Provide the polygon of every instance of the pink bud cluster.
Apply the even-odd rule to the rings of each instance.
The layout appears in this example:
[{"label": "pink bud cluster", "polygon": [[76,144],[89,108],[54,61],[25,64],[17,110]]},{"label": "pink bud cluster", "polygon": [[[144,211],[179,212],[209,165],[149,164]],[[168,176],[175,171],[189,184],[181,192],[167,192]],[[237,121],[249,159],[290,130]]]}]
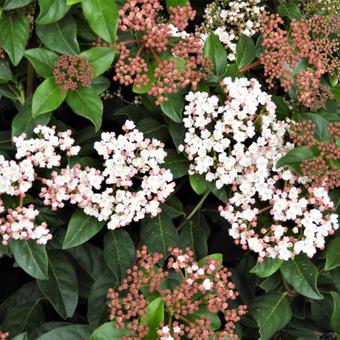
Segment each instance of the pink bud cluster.
[{"label": "pink bud cluster", "polygon": [[219,97],[205,92],[191,92],[186,97],[187,103],[184,113],[184,123],[186,130],[184,144],[179,147],[179,151],[184,151],[191,162],[189,173],[204,175],[207,181],[215,181],[217,188],[231,184],[236,184],[237,178],[243,174],[249,167],[255,165],[260,154],[265,153],[267,162],[281,157],[283,140],[286,129],[286,123],[282,121],[277,121],[275,115],[275,105],[268,94],[262,91],[259,82],[255,79],[240,78],[233,80],[227,77],[221,83],[226,96],[224,103],[220,103]]},{"label": "pink bud cluster", "polygon": [[[78,205],[87,214],[95,217],[101,221],[108,221],[108,228],[113,229],[125,226],[134,221],[139,221],[147,215],[156,216],[160,211],[160,205],[171,193],[174,189],[175,184],[171,172],[159,166],[164,162],[166,155],[163,144],[155,139],[145,139],[143,133],[139,132],[131,121],[127,121],[123,127],[125,134],[117,136],[113,133],[102,133],[102,140],[95,143],[94,147],[100,156],[104,157],[104,167],[102,171],[88,167],[82,170],[78,164],[72,168],[61,169],[60,173],[54,171],[50,178],[42,180],[43,186],[40,195],[44,200],[44,204],[52,206],[52,209],[62,208],[65,202]],[[138,189],[136,189],[136,183],[139,183]]]},{"label": "pink bud cluster", "polygon": [[[261,32],[263,36],[263,43],[264,50],[260,57],[260,59],[265,69],[265,74],[268,78],[269,85],[273,85],[274,79],[280,79],[282,85],[287,92],[296,84],[297,96],[301,104],[315,111],[324,106],[326,101],[332,96],[330,91],[326,86],[321,83],[322,76],[335,74],[339,71],[340,63],[337,53],[340,45],[338,39],[332,37],[333,33],[339,30],[339,21],[331,17],[324,17],[315,15],[307,20],[303,19],[299,21],[292,19],[290,33],[281,27],[284,23],[283,19],[277,14],[271,14],[265,13],[262,18],[261,25]],[[299,72],[294,76],[294,71],[298,62],[302,62],[304,59],[308,65],[303,71]]]},{"label": "pink bud cluster", "polygon": [[[0,235],[2,238],[2,244],[7,245],[9,240],[35,240],[39,244],[46,244],[48,240],[52,239],[52,235],[50,234],[46,223],[36,224],[35,219],[39,215],[39,211],[35,209],[34,205],[30,205],[27,207],[18,207],[15,209],[8,209],[6,216],[0,218]],[[2,207],[1,205],[2,201],[0,199],[0,213]]]},{"label": "pink bud cluster", "polygon": [[[160,262],[164,256],[157,254],[149,254],[144,245],[137,253],[137,263],[128,272],[128,276],[116,290],[110,289],[108,294],[110,315],[110,319],[114,321],[116,328],[129,330],[129,335],[121,339],[142,339],[148,335],[149,327],[141,321],[147,315],[149,302],[149,295],[159,297],[164,305],[164,320],[159,324],[157,333],[161,339],[195,339],[200,338],[208,340],[213,335],[216,339],[231,338],[238,338],[235,334],[235,327],[240,318],[246,312],[246,306],[242,305],[236,308],[230,308],[230,302],[236,299],[238,295],[234,285],[230,280],[231,273],[216,260],[209,257],[203,265],[193,260],[193,251],[187,249],[183,251],[177,248],[169,249],[170,255],[167,264],[167,269],[163,269]],[[210,318],[198,313],[203,310],[218,315],[223,316],[225,321],[224,328],[216,332],[209,328],[211,322]],[[167,288],[166,283],[170,275],[178,281],[173,289]]]},{"label": "pink bud cluster", "polygon": [[[203,52],[201,40],[198,35],[182,32],[187,25],[189,20],[193,20],[195,12],[191,7],[189,1],[185,6],[169,7],[171,14],[170,18],[171,24],[166,24],[159,19],[163,7],[159,1],[141,0],[127,2],[120,11],[119,27],[122,32],[131,31],[138,34],[138,39],[121,41],[117,48],[118,60],[115,67],[116,74],[113,79],[124,85],[135,85],[137,91],[145,91],[150,95],[156,97],[156,104],[159,105],[167,100],[167,94],[172,94],[181,89],[191,86],[195,89],[200,81],[207,78],[210,73],[207,66],[208,62],[203,56]],[[168,52],[173,56],[164,58],[161,52]],[[128,49],[127,45],[137,45],[137,49]],[[179,39],[173,41],[175,37]]]},{"label": "pink bud cluster", "polygon": [[54,63],[54,69],[53,73],[56,84],[59,85],[62,92],[66,92],[69,90],[77,90],[80,86],[86,87],[90,86],[93,77],[92,66],[88,59],[82,56],[78,55],[74,55],[70,56],[66,55],[62,55],[59,60]]},{"label": "pink bud cluster", "polygon": [[8,338],[9,334],[8,332],[0,332],[0,340],[6,340]]}]

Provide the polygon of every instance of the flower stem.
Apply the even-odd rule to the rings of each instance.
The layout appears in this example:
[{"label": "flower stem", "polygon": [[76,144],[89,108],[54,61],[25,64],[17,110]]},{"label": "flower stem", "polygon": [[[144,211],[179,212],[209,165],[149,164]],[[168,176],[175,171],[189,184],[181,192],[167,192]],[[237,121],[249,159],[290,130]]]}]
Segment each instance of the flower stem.
[{"label": "flower stem", "polygon": [[240,72],[243,73],[249,71],[249,70],[258,66],[261,64],[261,61],[259,60],[256,61],[250,64],[246,65],[240,69]]},{"label": "flower stem", "polygon": [[205,200],[206,200],[210,193],[210,191],[207,191],[203,196],[196,206],[195,207],[182,223],[178,226],[177,230],[180,231],[184,226],[196,213],[202,206]]}]

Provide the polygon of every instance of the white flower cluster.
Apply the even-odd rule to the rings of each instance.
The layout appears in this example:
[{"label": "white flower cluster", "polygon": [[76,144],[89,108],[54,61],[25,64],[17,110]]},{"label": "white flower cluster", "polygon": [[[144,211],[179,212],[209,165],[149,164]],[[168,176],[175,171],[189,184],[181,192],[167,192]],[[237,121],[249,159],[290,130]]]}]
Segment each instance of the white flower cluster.
[{"label": "white flower cluster", "polygon": [[34,168],[31,161],[27,159],[20,161],[22,162],[9,161],[5,159],[1,154],[0,156],[0,194],[7,194],[13,196],[21,196],[31,188],[33,182],[35,177]]},{"label": "white flower cluster", "polygon": [[67,156],[76,156],[81,148],[78,146],[74,146],[74,139],[70,137],[71,135],[71,129],[64,132],[56,133],[55,127],[50,128],[46,126],[39,125],[33,130],[37,137],[28,139],[25,133],[18,137],[14,137],[13,141],[17,149],[16,158],[19,159],[25,158],[31,161],[34,166],[42,168],[50,168],[60,166],[61,157],[59,150],[65,152]]},{"label": "white flower cluster", "polygon": [[100,156],[104,157],[104,170],[100,171],[89,167],[82,171],[79,166],[61,170],[60,174],[54,172],[50,179],[43,179],[45,186],[42,190],[40,196],[44,198],[44,203],[55,209],[63,206],[65,201],[76,204],[83,209],[86,214],[96,217],[100,221],[108,221],[108,228],[113,229],[127,225],[134,221],[139,221],[147,215],[156,216],[160,211],[160,205],[171,193],[174,189],[173,177],[170,171],[160,167],[166,156],[163,144],[155,139],[145,139],[143,134],[136,129],[133,122],[127,120],[123,128],[125,134],[117,136],[113,133],[102,133],[101,141],[95,143],[94,147]]},{"label": "white flower cluster", "polygon": [[[235,60],[236,54],[236,44],[242,34],[246,35],[250,37],[256,34],[260,26],[259,19],[264,10],[264,6],[260,6],[261,0],[246,0],[248,1],[238,0],[231,1],[223,0],[216,0],[207,6],[205,12],[205,19],[204,30],[208,31],[213,31],[230,52],[228,55],[228,60]],[[203,40],[207,35],[208,34],[203,34]]]},{"label": "white flower cluster", "polygon": [[[184,123],[186,130],[184,144],[179,147],[179,151],[184,151],[191,162],[189,174],[205,174],[206,181],[215,181],[217,188],[227,185],[236,183],[239,176],[244,174],[244,170],[257,163],[278,160],[282,155],[282,151],[277,148],[283,144],[283,137],[285,133],[286,123],[281,121],[277,121],[275,115],[275,105],[268,94],[262,91],[260,85],[256,79],[249,80],[245,78],[236,79],[226,78],[222,81],[227,98],[223,104],[219,104],[219,99],[216,95],[211,96],[205,92],[190,92],[186,97],[187,103],[184,113]],[[266,169],[259,168],[258,177],[266,176]],[[254,178],[255,183],[260,178]],[[260,131],[256,131],[258,125]],[[260,154],[264,156],[259,159]],[[253,138],[258,135],[256,139]]]},{"label": "white flower cluster", "polygon": [[[46,223],[39,224],[39,225],[35,223],[36,218],[39,214],[39,211],[35,209],[33,205],[28,206],[30,207],[25,207],[21,208],[19,207],[14,210],[10,209],[7,210],[7,216],[0,218],[0,234],[2,238],[2,244],[7,245],[9,240],[13,239],[16,240],[35,240],[39,244],[46,244],[48,240],[52,239],[52,235],[50,234]],[[1,210],[2,205],[2,201],[0,199],[0,212],[4,212],[4,209]]]}]

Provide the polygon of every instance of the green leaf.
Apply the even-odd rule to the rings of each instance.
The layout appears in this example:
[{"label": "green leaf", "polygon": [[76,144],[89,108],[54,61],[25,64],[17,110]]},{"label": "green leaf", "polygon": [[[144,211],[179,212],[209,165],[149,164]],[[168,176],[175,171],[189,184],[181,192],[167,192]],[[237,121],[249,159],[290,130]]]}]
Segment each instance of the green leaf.
[{"label": "green leaf", "polygon": [[283,17],[287,17],[290,19],[295,19],[299,20],[302,18],[302,14],[297,4],[291,1],[288,2],[288,3],[285,1],[280,1],[280,3],[277,9],[278,13]]},{"label": "green leaf", "polygon": [[181,5],[181,6],[185,6],[188,1],[189,0],[166,0],[166,4],[168,11],[169,9],[169,7],[175,7]]},{"label": "green leaf", "polygon": [[340,266],[340,250],[339,252],[340,246],[340,237],[336,237],[332,239],[331,239],[327,246],[325,253],[326,257],[326,261],[325,268],[326,271],[334,269]]},{"label": "green leaf", "polygon": [[11,338],[11,340],[29,340],[28,337],[27,332],[19,334],[16,336]]},{"label": "green leaf", "polygon": [[0,84],[6,83],[10,81],[13,81],[14,79],[11,69],[9,67],[8,63],[5,61],[0,61]]},{"label": "green leaf", "polygon": [[263,262],[258,262],[250,271],[250,273],[253,273],[257,275],[257,276],[261,278],[265,278],[270,276],[276,272],[281,266],[284,262],[282,260],[274,259],[266,257]]},{"label": "green leaf", "polygon": [[66,0],[39,0],[40,12],[38,17],[35,21],[39,24],[50,24],[58,21],[63,18],[70,9],[71,8],[68,4],[67,6]]},{"label": "green leaf", "polygon": [[168,150],[167,152],[168,154],[163,165],[165,168],[170,170],[173,175],[174,179],[180,178],[186,175],[187,175],[189,168],[189,161],[182,155],[173,150]]},{"label": "green leaf", "polygon": [[165,255],[168,254],[168,248],[178,246],[179,242],[179,236],[177,231],[172,221],[168,216],[162,213],[154,218],[150,218],[148,217],[142,220],[141,225],[141,242],[146,245],[151,253],[156,252],[161,253]]},{"label": "green leaf", "polygon": [[34,0],[5,0],[5,1],[2,7],[5,10],[11,10],[22,7],[26,6],[32,2]]},{"label": "green leaf", "polygon": [[39,38],[44,45],[51,50],[55,51],[62,54],[73,55],[79,53],[79,48],[77,40],[77,28],[76,23],[71,16],[68,15],[61,20],[57,22],[45,25],[36,24],[36,32]]},{"label": "green leaf", "polygon": [[113,322],[107,322],[102,325],[95,330],[92,334],[90,338],[90,340],[116,340],[120,339],[124,336],[128,336],[130,332],[126,329],[116,329]]},{"label": "green leaf", "polygon": [[147,77],[148,75],[148,82],[146,85],[138,86],[137,85],[135,82],[132,87],[132,91],[137,94],[146,94],[152,87],[152,86],[156,81],[156,79],[154,77],[154,71],[156,67],[156,63],[154,63],[148,66],[148,68]]},{"label": "green leaf", "polygon": [[223,255],[220,253],[213,253],[215,254],[210,254],[203,258],[198,261],[198,265],[200,266],[207,265],[209,261],[209,260],[213,260],[217,261],[220,265],[222,265],[223,259]]},{"label": "green leaf", "polygon": [[254,41],[249,37],[245,35],[242,35],[237,44],[236,49],[236,62],[239,68],[241,68],[251,63],[256,57],[256,49]]},{"label": "green leaf", "polygon": [[192,189],[194,190],[196,194],[201,195],[207,190],[207,185],[205,179],[203,175],[190,175],[189,178]]},{"label": "green leaf", "polygon": [[74,269],[67,257],[62,252],[51,252],[49,255],[49,280],[37,280],[37,285],[41,291],[61,317],[65,319],[68,317],[72,317],[78,304],[78,286],[76,274]]},{"label": "green leaf", "polygon": [[21,14],[15,14],[7,16],[2,15],[0,21],[0,46],[4,48],[14,66],[18,65],[22,58],[28,41],[29,35],[29,23],[27,17]]},{"label": "green leaf", "polygon": [[277,162],[276,167],[279,168],[283,166],[290,166],[295,164],[300,163],[305,160],[311,160],[317,155],[316,151],[311,149],[307,147],[301,146],[302,147],[297,147],[291,150]]},{"label": "green leaf", "polygon": [[182,95],[180,94],[174,94],[172,95],[167,95],[168,100],[160,105],[163,113],[173,121],[178,123],[182,123],[182,114],[184,107],[184,99]]},{"label": "green leaf", "polygon": [[111,48],[101,47],[95,47],[81,53],[81,55],[89,59],[93,69],[93,76],[94,78],[102,74],[108,69],[109,69],[111,65],[113,62],[115,55],[115,49]]},{"label": "green leaf", "polygon": [[61,92],[58,85],[55,82],[53,76],[45,80],[40,84],[36,90],[33,95],[32,104],[32,114],[33,118],[35,118],[42,114],[53,111],[59,107],[65,99],[68,93],[64,92]]},{"label": "green leaf", "polygon": [[46,49],[42,48],[36,48],[32,49],[26,50],[24,54],[26,58],[30,61],[34,68],[37,74],[42,77],[47,78],[53,76],[54,63],[59,59],[59,56],[55,53]]},{"label": "green leaf", "polygon": [[217,75],[223,75],[227,66],[227,54],[225,49],[223,45],[220,41],[217,35],[211,32],[205,43],[204,48],[204,56],[210,60],[214,65],[215,69]]},{"label": "green leaf", "polygon": [[275,333],[281,329],[291,320],[292,314],[289,303],[287,297],[287,293],[282,293],[274,292],[262,296],[257,299],[253,305],[251,305],[249,313],[254,317],[259,327],[260,333],[260,340],[266,340],[271,338]]},{"label": "green leaf", "polygon": [[[221,327],[221,320],[218,314],[216,313],[209,312],[206,307],[207,306],[200,306],[199,311],[198,311],[187,316],[188,320],[195,321],[198,319],[203,319],[201,318],[209,319],[210,321],[209,329],[216,330],[220,329]],[[227,340],[229,340],[228,337]]]},{"label": "green leaf", "polygon": [[168,124],[169,132],[176,147],[177,148],[182,144],[184,143],[185,131],[184,125],[183,124],[179,124],[169,120]]},{"label": "green leaf", "polygon": [[201,258],[207,256],[208,250],[208,241],[207,236],[204,229],[197,221],[193,220],[189,220],[182,229],[180,233],[180,237],[182,245],[182,249],[188,247],[193,250],[197,258]]},{"label": "green leaf", "polygon": [[155,138],[161,141],[167,141],[169,136],[168,130],[166,125],[155,119],[150,117],[145,117],[147,118],[143,118],[136,123],[136,127],[137,127],[139,131],[143,132],[143,133],[146,138],[151,138],[149,139]]},{"label": "green leaf", "polygon": [[71,5],[76,4],[81,2],[83,0],[66,0],[66,4],[69,5]]},{"label": "green leaf", "polygon": [[68,249],[83,244],[95,235],[103,228],[106,223],[105,221],[100,221],[94,217],[86,214],[81,209],[77,209],[72,215],[68,225],[67,230],[63,244],[63,249]]},{"label": "green leaf", "polygon": [[131,267],[133,260],[135,256],[135,249],[134,244],[128,233],[124,230],[118,229],[114,231],[110,231],[105,235],[104,240],[104,260],[107,266],[111,271],[112,273],[117,275],[120,282],[126,275],[127,270]]},{"label": "green leaf", "polygon": [[320,141],[325,142],[329,142],[331,141],[331,137],[329,132],[328,129],[329,124],[328,120],[319,114],[311,113],[301,113],[303,114],[299,114],[299,120],[306,119],[312,121],[315,125],[315,131],[314,129],[315,137]]},{"label": "green leaf", "polygon": [[102,122],[103,108],[103,104],[100,98],[93,87],[82,87],[75,91],[70,91],[66,99],[66,101],[73,111],[77,114],[91,121],[95,127],[96,133],[100,129]]},{"label": "green leaf", "polygon": [[141,319],[141,323],[148,325],[149,329],[148,338],[152,339],[156,339],[157,337],[157,331],[160,326],[160,324],[164,319],[164,302],[161,297],[159,297],[155,299],[147,306],[147,312],[145,318]]},{"label": "green leaf", "polygon": [[340,334],[340,294],[337,292],[333,292],[333,291],[329,293],[331,294],[333,301],[333,312],[331,316],[331,321],[330,319],[332,330]]},{"label": "green leaf", "polygon": [[56,328],[48,332],[37,338],[37,340],[61,340],[61,339],[65,340],[80,339],[87,339],[90,337],[92,329],[90,326],[81,324],[71,324],[73,325],[69,325]]},{"label": "green leaf", "polygon": [[283,263],[280,269],[284,277],[289,284],[299,293],[309,298],[319,300],[323,299],[323,297],[320,293],[317,287],[318,270],[315,266],[306,256],[301,254],[290,260]]},{"label": "green leaf", "polygon": [[31,240],[27,241],[21,240],[12,240],[9,242],[9,246],[12,253],[17,264],[27,273],[31,276],[37,279],[48,279],[48,259],[45,245],[38,245],[35,241]]},{"label": "green leaf", "polygon": [[92,30],[108,43],[114,43],[116,39],[116,35],[118,19],[118,8],[114,0],[82,0],[82,7],[84,15]]},{"label": "green leaf", "polygon": [[89,294],[88,299],[87,317],[90,324],[96,326],[102,322],[107,319],[107,304],[106,306],[107,298],[107,293],[110,288],[115,288],[119,282],[117,277],[111,274],[106,273],[102,273],[97,279],[94,283]]},{"label": "green leaf", "polygon": [[99,95],[109,88],[111,84],[109,79],[103,76],[100,76],[93,79],[91,85],[94,89],[97,95]]},{"label": "green leaf", "polygon": [[43,114],[34,119],[32,116],[32,100],[30,97],[24,104],[12,121],[12,136],[18,136],[26,132],[28,138],[32,137],[34,127],[40,124],[43,125],[48,125],[51,115],[50,113]]}]

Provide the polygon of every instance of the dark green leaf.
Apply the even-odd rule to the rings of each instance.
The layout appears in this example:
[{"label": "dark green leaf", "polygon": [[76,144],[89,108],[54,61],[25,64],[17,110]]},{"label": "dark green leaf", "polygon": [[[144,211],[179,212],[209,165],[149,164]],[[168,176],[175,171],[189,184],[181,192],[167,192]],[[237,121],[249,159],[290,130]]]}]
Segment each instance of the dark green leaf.
[{"label": "dark green leaf", "polygon": [[36,48],[32,49],[26,50],[24,54],[27,59],[31,62],[35,70],[38,75],[43,77],[46,78],[53,76],[54,63],[59,59],[59,56],[55,53],[46,49],[42,48]]},{"label": "dark green leaf", "polygon": [[18,335],[11,338],[11,340],[29,340],[28,337],[27,332],[23,333],[22,333]]},{"label": "dark green leaf", "polygon": [[101,47],[95,47],[81,53],[81,55],[89,59],[93,69],[93,76],[94,78],[102,74],[108,69],[109,69],[114,59],[115,55],[115,49],[111,48]]},{"label": "dark green leaf", "polygon": [[167,126],[159,121],[155,119],[150,117],[140,119],[136,125],[139,131],[143,132],[144,136],[148,138],[155,138],[161,141],[165,141],[167,140],[169,136],[167,128]]},{"label": "dark green leaf", "polygon": [[72,215],[68,225],[66,235],[63,244],[63,249],[68,249],[82,244],[89,240],[89,239],[95,235],[103,228],[106,223],[105,221],[100,221],[94,217],[86,214],[81,209],[77,209]]},{"label": "dark green leaf", "polygon": [[100,98],[93,87],[83,87],[75,91],[70,91],[66,99],[66,101],[75,113],[91,121],[95,127],[96,133],[100,129],[102,122],[103,108],[103,104]]},{"label": "dark green leaf", "polygon": [[332,239],[331,239],[327,246],[325,254],[326,254],[326,259],[325,270],[331,270],[340,266],[340,237],[336,237]]},{"label": "dark green leaf", "polygon": [[135,256],[135,249],[134,244],[128,233],[122,229],[118,229],[114,231],[110,231],[105,235],[104,240],[104,260],[108,268],[110,269],[112,273],[117,275],[118,279],[121,281],[126,275],[127,270],[131,267],[132,262]]},{"label": "dark green leaf", "polygon": [[302,14],[297,4],[292,1],[286,2],[288,1],[280,1],[280,4],[277,9],[279,14],[283,17],[287,17],[290,19],[296,19],[298,20],[302,18]]},{"label": "dark green leaf", "polygon": [[50,119],[51,115],[50,113],[43,114],[34,119],[32,116],[32,101],[30,97],[25,103],[17,114],[12,121],[12,136],[18,136],[26,132],[28,138],[32,137],[34,127],[40,124],[43,125],[47,125]]},{"label": "dark green leaf", "polygon": [[0,84],[6,83],[10,81],[13,81],[14,79],[11,69],[9,67],[7,62],[5,61],[0,61]]},{"label": "dark green leaf", "polygon": [[55,82],[53,76],[45,80],[40,84],[36,90],[33,95],[32,104],[32,113],[33,119],[45,113],[50,112],[58,108],[66,98],[67,94],[66,92],[62,92],[59,87]]},{"label": "dark green leaf", "polygon": [[73,55],[79,53],[79,48],[76,36],[77,36],[77,29],[76,24],[72,17],[68,15],[60,21],[50,24],[44,25],[36,25],[36,32],[39,38],[46,47],[52,50],[62,54]]},{"label": "dark green leaf", "polygon": [[128,336],[130,332],[126,329],[116,329],[113,322],[108,322],[98,327],[92,334],[90,338],[90,340],[116,340],[120,339],[124,336]]},{"label": "dark green leaf", "polygon": [[256,49],[254,41],[249,37],[245,35],[242,35],[237,44],[236,51],[236,62],[239,68],[241,68],[251,63],[256,57]]},{"label": "dark green leaf", "polygon": [[164,319],[164,302],[161,297],[158,297],[148,304],[147,308],[147,312],[145,318],[142,319],[141,322],[148,325],[149,329],[148,337],[151,339],[156,339],[157,337],[157,331],[160,326],[161,323]]},{"label": "dark green leaf", "polygon": [[74,269],[67,257],[62,252],[53,252],[49,254],[49,280],[37,280],[38,287],[53,306],[60,316],[65,319],[68,317],[72,317],[78,304],[78,286],[76,274]]},{"label": "dark green leaf", "polygon": [[181,201],[175,196],[171,196],[162,207],[162,211],[168,216],[173,219],[183,215],[185,216],[184,212],[183,211],[183,205]]},{"label": "dark green leaf", "polygon": [[213,253],[215,254],[210,254],[203,258],[198,261],[198,265],[200,266],[207,265],[209,261],[211,259],[218,262],[218,263],[222,265],[223,259],[223,255],[219,253]]},{"label": "dark green leaf", "polygon": [[161,108],[164,114],[168,117],[175,122],[180,123],[182,123],[182,112],[184,108],[184,100],[182,95],[178,94],[173,94],[175,95],[167,95],[168,100],[165,102],[161,104]]},{"label": "dark green leaf", "polygon": [[264,278],[268,277],[275,273],[281,266],[284,262],[282,260],[274,259],[266,257],[263,261],[264,262],[259,262],[252,268],[250,272],[255,274],[259,277]]},{"label": "dark green leaf", "polygon": [[116,39],[116,35],[118,19],[118,8],[114,0],[82,0],[82,6],[84,15],[89,24],[94,32],[107,42],[114,43]]},{"label": "dark green leaf", "polygon": [[10,249],[14,256],[16,263],[27,273],[33,277],[37,279],[48,279],[48,259],[46,251],[46,247],[43,245],[38,245],[35,241],[31,240],[27,241],[21,240],[11,240],[9,243]]},{"label": "dark green leaf", "polygon": [[329,123],[327,119],[326,119],[321,115],[313,113],[302,113],[304,114],[299,114],[299,116],[300,120],[305,119],[312,121],[315,125],[315,131],[314,129],[315,136],[319,141],[326,142],[330,142],[331,138],[328,128]]},{"label": "dark green leaf", "polygon": [[22,7],[26,6],[32,2],[34,0],[5,0],[5,1],[2,7],[5,10],[11,10]]},{"label": "dark green leaf", "polygon": [[92,87],[95,91],[97,95],[99,95],[109,88],[111,84],[109,79],[103,76],[100,76],[93,79],[91,85]]},{"label": "dark green leaf", "polygon": [[183,124],[179,124],[172,121],[169,121],[168,125],[169,127],[169,132],[176,147],[177,148],[182,144],[184,143],[185,129]]},{"label": "dark green leaf", "polygon": [[182,155],[173,150],[168,150],[167,152],[168,154],[163,165],[165,168],[170,170],[173,175],[174,179],[176,179],[184,176],[187,175],[189,168],[189,163],[187,159]]},{"label": "dark green leaf", "polygon": [[9,56],[11,61],[15,66],[18,65],[22,58],[28,41],[29,35],[29,23],[27,17],[21,14],[15,14],[7,16],[2,15],[0,21],[0,46],[3,47]]},{"label": "dark green leaf", "polygon": [[340,333],[340,294],[337,292],[330,292],[331,295],[333,300],[333,312],[331,318],[331,325],[334,332]]},{"label": "dark green leaf", "polygon": [[156,252],[162,253],[164,255],[168,254],[168,248],[178,246],[179,242],[179,236],[177,231],[171,219],[163,213],[162,213],[154,218],[146,218],[142,220],[141,225],[141,238],[142,244],[146,245],[151,253]]},{"label": "dark green leaf", "polygon": [[291,150],[277,162],[276,167],[279,168],[283,166],[290,166],[295,164],[300,163],[305,160],[312,160],[317,154],[315,151],[307,147],[301,146],[302,147],[297,147]]},{"label": "dark green leaf", "polygon": [[284,277],[289,284],[299,293],[307,297],[318,300],[324,299],[320,293],[317,287],[318,270],[310,260],[304,255],[299,255],[294,258],[290,260],[283,263],[280,269]]},{"label": "dark green leaf", "polygon": [[92,329],[90,326],[86,325],[77,324],[73,324],[71,325],[70,325],[59,327],[48,332],[37,338],[37,340],[73,340],[80,339],[78,340],[84,339],[84,340],[89,338],[91,334]]},{"label": "dark green leaf", "polygon": [[210,321],[209,329],[216,330],[220,329],[221,327],[221,320],[218,314],[209,312],[205,306],[201,306],[198,311],[189,315],[188,314],[188,319],[193,321],[204,318],[205,319],[209,319]]},{"label": "dark green leaf", "polygon": [[194,190],[196,194],[201,195],[207,190],[207,185],[205,179],[203,175],[190,175],[189,177],[191,186],[193,190]]},{"label": "dark green leaf", "polygon": [[102,322],[107,319],[107,307],[106,303],[107,299],[107,295],[109,288],[115,288],[119,282],[117,277],[111,274],[106,273],[102,273],[97,279],[94,283],[92,287],[88,298],[88,302],[87,317],[90,324],[96,326]]},{"label": "dark green leaf", "polygon": [[71,7],[67,5],[66,0],[39,0],[40,12],[38,17],[36,21],[39,24],[50,24],[55,22],[58,21],[64,17]]},{"label": "dark green leaf", "polygon": [[217,35],[211,32],[205,43],[204,48],[204,56],[210,60],[214,65],[215,69],[217,75],[222,75],[225,71],[227,64],[227,53],[224,47],[220,41]]},{"label": "dark green leaf", "polygon": [[259,327],[260,333],[260,340],[266,340],[271,338],[274,334],[285,326],[291,319],[292,315],[289,303],[287,297],[287,293],[283,293],[273,292],[260,297],[256,301],[250,308],[250,313],[255,319]]}]

